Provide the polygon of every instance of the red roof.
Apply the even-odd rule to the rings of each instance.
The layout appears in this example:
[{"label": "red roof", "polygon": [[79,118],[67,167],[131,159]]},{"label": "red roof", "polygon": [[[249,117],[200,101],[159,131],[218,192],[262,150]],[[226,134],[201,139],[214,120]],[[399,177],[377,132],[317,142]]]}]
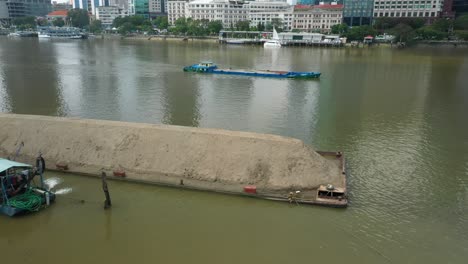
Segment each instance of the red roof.
[{"label": "red roof", "polygon": [[68,14],[68,10],[56,10],[58,11],[54,11],[48,14],[47,16],[67,16]]}]

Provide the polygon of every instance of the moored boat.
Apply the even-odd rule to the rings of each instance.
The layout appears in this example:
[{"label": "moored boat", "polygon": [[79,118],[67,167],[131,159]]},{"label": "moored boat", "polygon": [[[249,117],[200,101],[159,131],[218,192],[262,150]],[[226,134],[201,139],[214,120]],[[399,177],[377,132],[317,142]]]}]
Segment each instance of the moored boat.
[{"label": "moored boat", "polygon": [[[10,216],[38,211],[48,205],[55,200],[55,194],[45,188],[42,173],[45,166],[44,160],[40,157],[38,157],[38,167],[34,168],[30,165],[5,159],[0,159],[0,213]],[[35,176],[39,176],[40,178],[38,187],[36,186],[34,180]]]},{"label": "moored boat", "polygon": [[269,40],[267,40],[264,44],[264,48],[280,48],[282,46],[280,41],[279,36],[275,28],[273,28],[273,38]]},{"label": "moored boat", "polygon": [[186,72],[213,73],[212,74],[238,75],[258,77],[283,78],[306,79],[310,79],[319,78],[321,74],[320,72],[297,72],[289,71],[267,70],[254,70],[230,69],[219,69],[215,63],[211,62],[203,62],[187,66],[182,69]]},{"label": "moored boat", "polygon": [[49,38],[68,39],[86,39],[87,35],[81,32],[81,30],[77,28],[71,27],[42,27],[38,28],[38,37],[41,38]]}]

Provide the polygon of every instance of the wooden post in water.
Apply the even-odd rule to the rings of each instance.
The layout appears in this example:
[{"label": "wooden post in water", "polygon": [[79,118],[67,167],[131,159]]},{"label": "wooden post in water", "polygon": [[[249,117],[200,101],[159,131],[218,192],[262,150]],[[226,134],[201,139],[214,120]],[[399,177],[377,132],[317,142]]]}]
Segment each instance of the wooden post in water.
[{"label": "wooden post in water", "polygon": [[104,209],[106,209],[110,208],[112,204],[111,205],[111,200],[110,195],[108,190],[107,181],[106,182],[107,178],[106,173],[104,171],[101,173],[102,185],[102,186],[106,199],[104,202]]}]

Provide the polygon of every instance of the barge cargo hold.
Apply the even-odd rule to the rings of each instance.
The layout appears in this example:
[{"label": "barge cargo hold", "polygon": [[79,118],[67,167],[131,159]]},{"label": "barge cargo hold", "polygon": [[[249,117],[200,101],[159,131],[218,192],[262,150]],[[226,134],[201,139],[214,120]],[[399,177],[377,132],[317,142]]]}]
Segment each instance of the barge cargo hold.
[{"label": "barge cargo hold", "polygon": [[321,73],[319,72],[297,72],[287,71],[265,70],[259,70],[223,69],[219,69],[215,63],[211,62],[203,62],[191,65],[183,68],[184,72],[192,72],[207,73],[218,74],[235,75],[239,75],[257,77],[281,78],[298,79],[316,79],[320,77]]}]

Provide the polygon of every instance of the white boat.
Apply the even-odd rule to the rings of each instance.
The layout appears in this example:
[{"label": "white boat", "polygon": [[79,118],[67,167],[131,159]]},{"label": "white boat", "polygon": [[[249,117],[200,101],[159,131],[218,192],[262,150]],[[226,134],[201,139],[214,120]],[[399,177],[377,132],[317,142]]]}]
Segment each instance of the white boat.
[{"label": "white boat", "polygon": [[272,39],[265,42],[264,44],[264,48],[280,48],[281,46],[281,42],[279,38],[279,36],[275,28],[273,28],[273,37]]},{"label": "white boat", "polygon": [[82,39],[87,37],[85,34],[81,33],[81,32],[78,28],[68,27],[40,27],[38,33],[38,37],[41,38],[51,38],[72,39]]}]

